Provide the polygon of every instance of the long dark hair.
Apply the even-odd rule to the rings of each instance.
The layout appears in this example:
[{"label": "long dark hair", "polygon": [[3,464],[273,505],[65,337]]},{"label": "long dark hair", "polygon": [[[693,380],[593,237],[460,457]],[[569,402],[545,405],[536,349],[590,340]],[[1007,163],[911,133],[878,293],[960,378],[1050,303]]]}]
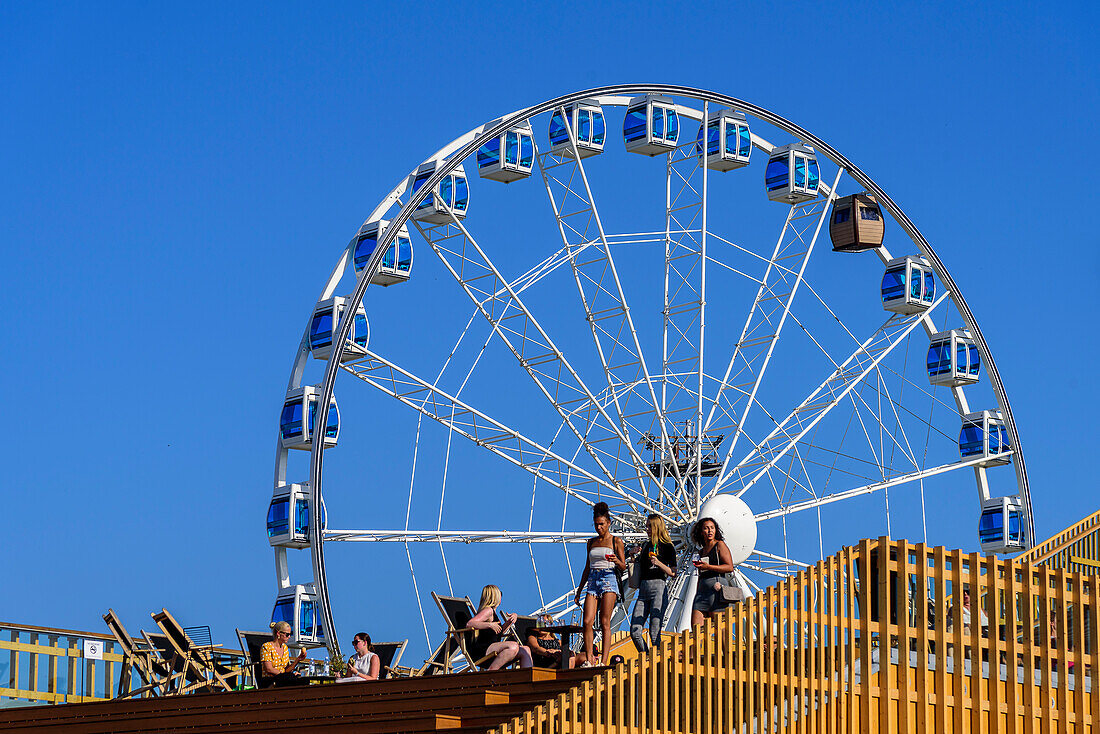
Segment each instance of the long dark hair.
[{"label": "long dark hair", "polygon": [[715,530],[715,541],[724,541],[724,537],[718,523],[712,517],[704,517],[697,521],[693,527],[691,536],[692,540],[697,546],[701,547],[705,544],[705,540],[702,535],[702,524],[708,521],[714,524]]}]

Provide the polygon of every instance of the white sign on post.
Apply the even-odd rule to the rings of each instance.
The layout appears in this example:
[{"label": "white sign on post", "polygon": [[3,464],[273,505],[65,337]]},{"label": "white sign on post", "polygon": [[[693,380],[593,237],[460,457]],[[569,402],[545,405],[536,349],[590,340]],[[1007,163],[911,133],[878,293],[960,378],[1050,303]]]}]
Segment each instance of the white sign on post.
[{"label": "white sign on post", "polygon": [[83,654],[85,659],[98,660],[103,660],[104,644],[102,640],[93,640],[85,639],[83,642]]}]

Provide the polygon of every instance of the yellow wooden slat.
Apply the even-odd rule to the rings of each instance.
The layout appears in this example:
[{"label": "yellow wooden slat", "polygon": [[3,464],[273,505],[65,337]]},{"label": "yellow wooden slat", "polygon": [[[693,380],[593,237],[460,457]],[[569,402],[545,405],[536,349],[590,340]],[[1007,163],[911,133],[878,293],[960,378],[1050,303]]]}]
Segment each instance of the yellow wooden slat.
[{"label": "yellow wooden slat", "polygon": [[[0,650],[6,650],[36,654],[62,657],[83,658],[83,650],[79,647],[63,647],[51,644],[37,644],[0,640]],[[123,662],[124,656],[114,653],[103,652],[103,659],[108,661]]]}]

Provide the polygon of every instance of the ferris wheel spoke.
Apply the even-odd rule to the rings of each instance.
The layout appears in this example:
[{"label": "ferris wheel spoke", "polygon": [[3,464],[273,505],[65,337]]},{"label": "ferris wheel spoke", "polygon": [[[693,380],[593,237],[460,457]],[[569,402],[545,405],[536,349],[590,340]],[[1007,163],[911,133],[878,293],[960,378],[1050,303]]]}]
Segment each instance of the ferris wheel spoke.
[{"label": "ferris wheel spoke", "polygon": [[[461,220],[453,217],[453,223],[419,229],[436,254],[496,334],[503,342],[549,403],[580,442],[608,480],[614,482],[626,475],[634,474],[640,496],[648,496],[646,490],[648,468],[633,445],[625,436],[513,287],[504,277]],[[625,472],[608,467],[586,435],[574,424],[574,413],[580,407],[590,414],[589,427],[610,433],[629,453],[627,464],[632,471]]]},{"label": "ferris wheel spoke", "polygon": [[[696,142],[692,140],[666,154],[665,181],[665,216],[662,343],[662,363],[660,411],[667,426],[690,420],[696,428],[702,425],[701,409],[705,376],[703,365],[705,330],[707,244],[707,198],[708,170],[695,148]],[[695,438],[692,450],[697,487],[701,468],[703,433],[694,429]],[[678,486],[682,484],[680,462],[670,462]],[[663,443],[661,453],[668,454],[670,447]],[[704,103],[703,120],[707,117],[708,103]],[[688,377],[692,384],[684,384],[682,377]],[[691,472],[690,461],[684,470]]]},{"label": "ferris wheel spoke", "polygon": [[[630,420],[647,414],[658,424],[663,440],[667,441],[667,427],[659,409],[659,403],[612,255],[612,250],[579,154],[575,133],[563,111],[562,117],[571,142],[572,156],[538,152],[536,159],[564,247],[568,250],[574,279],[611,400],[618,416],[622,432],[629,441],[637,440],[639,432]],[[648,404],[645,411],[628,413],[627,403],[635,391],[620,393],[621,385],[644,384],[643,400]]]},{"label": "ferris wheel spoke", "polygon": [[[894,313],[874,334],[865,341],[817,388],[771,431],[755,450],[749,453],[732,469],[728,468],[731,452],[727,451],[714,491],[718,491],[728,483],[735,480],[742,484],[738,496],[749,489],[861,382],[900,344],[923,322],[921,316],[904,316]],[[930,306],[929,311],[934,310],[948,299],[948,294],[943,294]]]},{"label": "ferris wheel spoke", "polygon": [[[773,520],[827,505],[922,480],[938,475],[976,466],[985,459],[979,457],[923,469],[887,479],[832,493],[819,497],[756,513],[754,517],[758,523],[768,520]],[[1012,451],[1005,454],[1011,456]]]},{"label": "ferris wheel spoke", "polygon": [[[883,362],[876,367],[877,374],[888,373],[899,381],[903,389],[915,390],[934,405],[962,416],[957,404],[944,401],[938,392],[929,389],[927,384],[913,381],[909,376],[896,370],[887,363]],[[930,430],[949,440],[955,438],[945,433],[928,418],[915,412],[899,399],[893,399],[888,396],[889,402],[899,429],[904,435],[904,427],[899,410],[910,418],[923,424]],[[839,368],[840,364],[808,329],[795,314],[791,313],[790,318],[806,335],[822,354],[835,368]],[[819,296],[814,292],[815,297],[836,323],[840,324],[853,343],[858,345],[859,341]],[[908,454],[916,467],[915,452],[907,437],[903,436],[909,451],[902,450]],[[814,289],[808,281],[803,286],[813,294]],[[870,407],[860,398],[868,412],[872,411]],[[927,328],[928,317],[921,320]],[[852,397],[853,406],[858,397]],[[763,409],[758,401],[757,407]],[[776,423],[769,414],[769,419]]]},{"label": "ferris wheel spoke", "polygon": [[[323,539],[327,542],[376,542],[411,543],[456,543],[461,544],[482,543],[497,544],[501,543],[528,544],[584,544],[593,536],[591,531],[580,532],[554,531],[462,530],[441,529],[418,530],[399,529],[391,530],[335,530],[325,529]],[[616,535],[627,540],[643,540],[648,536],[643,532],[624,532]]]},{"label": "ferris wheel spoke", "polygon": [[344,370],[494,454],[568,493],[588,505],[594,504],[601,491],[619,496],[632,507],[653,511],[645,501],[622,490],[619,485],[608,481],[565,459],[515,430],[481,412],[443,390],[368,349],[361,361],[341,366]]},{"label": "ferris wheel spoke", "polygon": [[823,199],[815,199],[790,209],[757,294],[713,400],[703,430],[711,430],[717,406],[733,380],[736,394],[745,398],[735,397],[732,413],[739,416],[735,424],[729,427],[733,434],[728,440],[726,457],[722,469],[723,473],[735,449],[752,408],[795,298],[803,281],[804,273],[830,209],[843,170],[839,168],[828,196]]}]

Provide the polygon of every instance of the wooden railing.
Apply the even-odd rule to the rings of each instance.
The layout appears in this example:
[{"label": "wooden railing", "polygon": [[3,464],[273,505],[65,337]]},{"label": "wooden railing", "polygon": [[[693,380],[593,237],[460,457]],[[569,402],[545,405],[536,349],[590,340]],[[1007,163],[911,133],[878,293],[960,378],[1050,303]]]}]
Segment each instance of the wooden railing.
[{"label": "wooden railing", "polygon": [[[600,732],[715,734],[730,732],[869,732],[1100,731],[1100,687],[1096,649],[1100,589],[1094,578],[1049,567],[881,539],[849,547],[694,629],[668,639],[655,651],[616,667],[545,702],[496,730],[500,734],[594,734]],[[971,625],[964,624],[964,608],[947,600],[960,600],[969,591]]]},{"label": "wooden railing", "polygon": [[[0,652],[0,704],[11,699],[40,703],[58,703],[102,700],[112,698],[123,670],[123,658],[113,637],[99,633],[0,623],[0,651],[7,651],[7,656]],[[84,659],[84,640],[100,641],[103,648],[102,660]],[[2,665],[7,658],[6,672]]]},{"label": "wooden railing", "polygon": [[1015,559],[1022,562],[1039,563],[1057,568],[1089,574],[1100,574],[1100,511],[1097,511],[1059,533],[1031,548]]}]

